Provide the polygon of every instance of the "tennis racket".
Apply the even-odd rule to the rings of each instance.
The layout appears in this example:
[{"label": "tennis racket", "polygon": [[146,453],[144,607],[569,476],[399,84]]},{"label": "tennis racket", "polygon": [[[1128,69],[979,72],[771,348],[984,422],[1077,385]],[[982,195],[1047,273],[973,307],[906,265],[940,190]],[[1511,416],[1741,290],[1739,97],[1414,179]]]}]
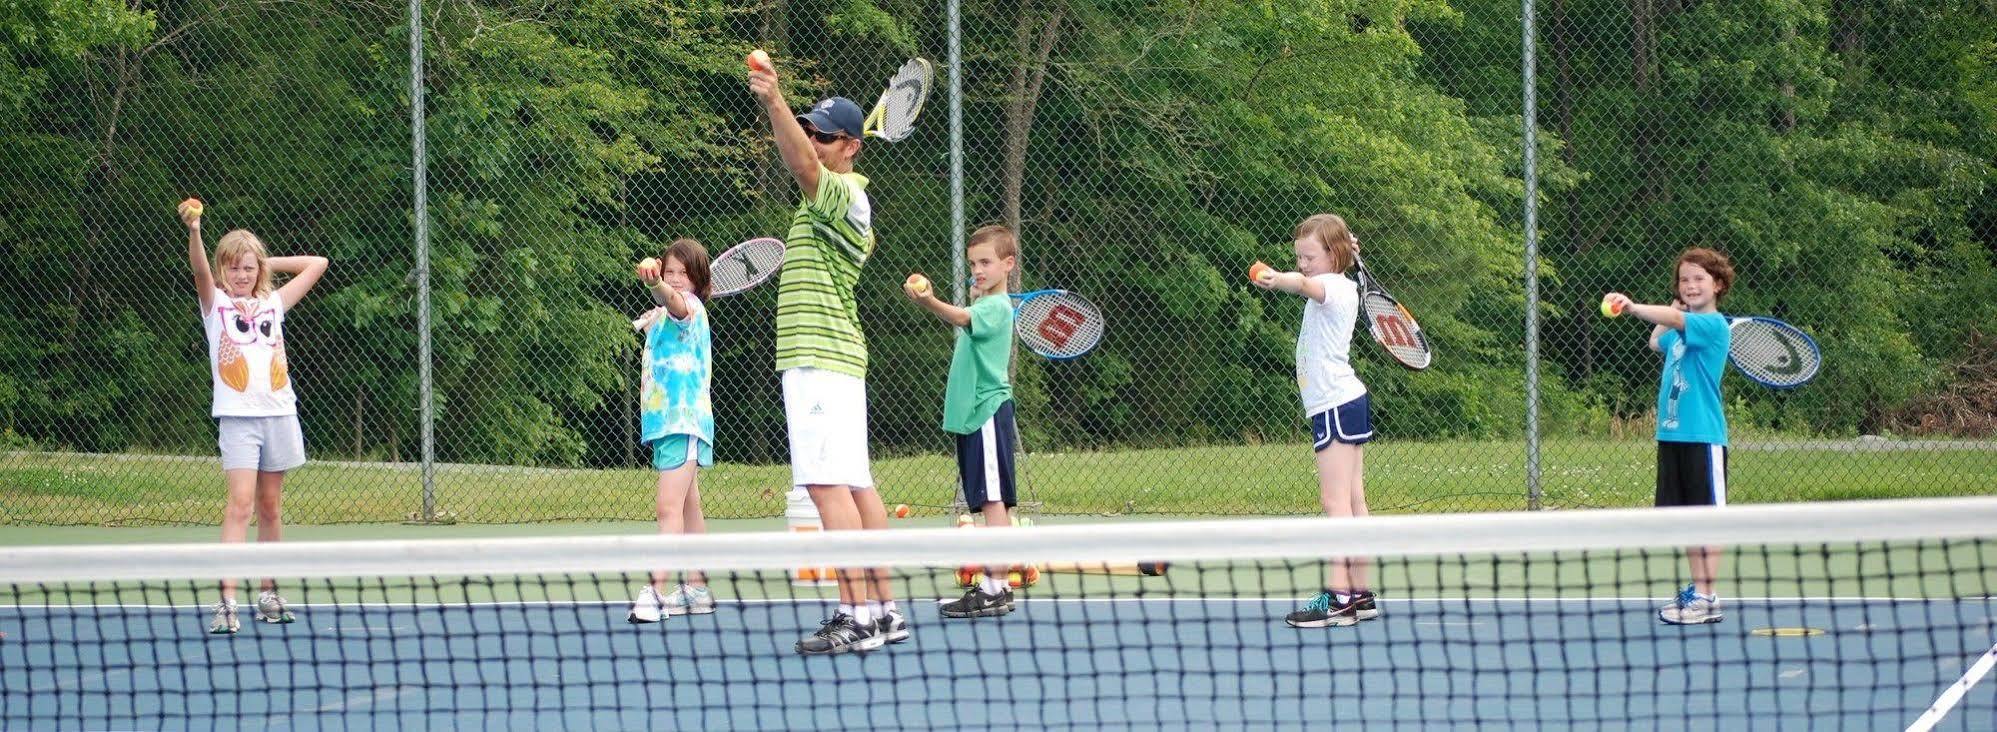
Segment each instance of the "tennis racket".
[{"label": "tennis racket", "polygon": [[734,295],[752,289],[768,279],[780,269],[783,263],[786,245],[781,239],[763,237],[747,240],[732,247],[710,262],[710,282],[714,297]]},{"label": "tennis racket", "polygon": [[1078,358],[1096,347],[1106,331],[1106,319],[1098,308],[1081,295],[1064,290],[1048,289],[1010,295],[1015,304],[1015,331],[1022,344],[1035,353],[1051,360],[1062,361]]},{"label": "tennis racket", "polygon": [[1731,332],[1729,362],[1750,380],[1774,389],[1790,389],[1804,385],[1816,376],[1822,364],[1821,352],[1813,338],[1795,326],[1773,318],[1757,316],[1732,318],[1728,324]]},{"label": "tennis racket", "polygon": [[1169,562],[1106,563],[1102,562],[1049,562],[1039,565],[1042,571],[1048,573],[1071,573],[1134,576],[1165,576],[1169,567]]},{"label": "tennis racket", "polygon": [[911,134],[931,88],[933,70],[930,62],[921,58],[913,58],[906,62],[889,82],[863,124],[864,136],[879,138],[889,142],[899,142]]},{"label": "tennis racket", "polygon": [[1360,259],[1355,255],[1360,295],[1359,315],[1365,322],[1370,334],[1396,362],[1411,370],[1427,369],[1432,360],[1432,351],[1429,343],[1411,313],[1380,286]]}]

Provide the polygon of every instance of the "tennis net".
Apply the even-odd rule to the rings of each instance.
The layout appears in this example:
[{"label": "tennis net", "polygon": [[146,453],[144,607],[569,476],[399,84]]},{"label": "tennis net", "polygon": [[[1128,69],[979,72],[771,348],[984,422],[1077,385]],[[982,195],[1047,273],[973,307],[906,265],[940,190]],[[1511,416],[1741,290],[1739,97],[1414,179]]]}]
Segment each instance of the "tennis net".
[{"label": "tennis net", "polygon": [[[1698,726],[1721,728],[1997,728],[1997,684],[1984,680],[1997,654],[1997,498],[1689,509],[1071,525],[1000,531],[954,529],[495,540],[7,548],[0,559],[0,728],[368,727],[420,726],[770,729],[1296,727],[1351,723],[1398,728],[1570,728]],[[889,566],[911,638],[870,652],[801,657],[794,648],[834,612],[834,590],[794,582],[799,566]],[[1320,591],[1328,557],[1369,557],[1379,617],[1347,627],[1293,628],[1284,621]],[[938,604],[961,596],[960,567],[981,562],[1046,568],[1004,617],[944,619]],[[705,569],[716,611],[628,624],[634,592],[652,568]],[[1687,581],[1686,545],[1726,546],[1717,584],[1722,623],[1667,626],[1657,616]],[[298,622],[255,623],[256,580],[244,580],[240,633],[210,635],[216,576],[275,577]]]}]

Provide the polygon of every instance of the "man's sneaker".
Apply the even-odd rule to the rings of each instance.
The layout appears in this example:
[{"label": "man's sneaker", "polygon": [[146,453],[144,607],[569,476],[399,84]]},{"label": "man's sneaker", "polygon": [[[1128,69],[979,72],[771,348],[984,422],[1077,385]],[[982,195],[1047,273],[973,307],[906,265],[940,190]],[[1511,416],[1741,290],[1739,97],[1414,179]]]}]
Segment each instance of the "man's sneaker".
[{"label": "man's sneaker", "polygon": [[912,636],[905,617],[899,610],[885,611],[877,623],[877,631],[883,638],[885,643],[901,643],[908,640]]},{"label": "man's sneaker", "polygon": [[967,618],[1000,616],[1010,613],[1013,609],[1013,596],[1010,589],[1001,589],[998,594],[988,594],[981,588],[974,587],[965,593],[961,599],[942,605],[941,614],[946,618]]},{"label": "man's sneaker", "polygon": [[1381,615],[1377,605],[1377,595],[1370,591],[1362,591],[1357,593],[1355,614],[1358,620],[1365,621],[1375,620]]},{"label": "man's sneaker", "polygon": [[1657,613],[1659,620],[1667,624],[1682,625],[1718,623],[1724,619],[1718,598],[1714,596],[1701,595],[1693,592],[1689,601],[1681,597],[1679,601],[1661,608]]},{"label": "man's sneaker", "polygon": [[878,627],[875,623],[860,624],[853,616],[839,612],[823,624],[819,630],[796,643],[796,652],[805,655],[824,655],[873,650],[879,648],[885,641],[885,637],[878,632]]},{"label": "man's sneaker", "polygon": [[210,634],[234,634],[240,630],[240,621],[237,615],[235,603],[224,600],[212,606],[212,617],[209,628]]},{"label": "man's sneaker", "polygon": [[664,612],[668,615],[711,614],[715,612],[716,604],[711,592],[706,586],[697,586],[681,585],[673,592],[663,599]]},{"label": "man's sneaker", "polygon": [[663,619],[663,603],[655,588],[650,585],[644,585],[640,589],[627,616],[627,622],[634,624],[655,623]]},{"label": "man's sneaker", "polygon": [[1291,627],[1312,628],[1332,626],[1351,626],[1360,622],[1357,614],[1359,598],[1357,595],[1348,595],[1344,603],[1339,603],[1330,591],[1318,593],[1303,609],[1288,614],[1285,619]]},{"label": "man's sneaker", "polygon": [[277,624],[295,622],[295,616],[289,609],[284,599],[272,590],[265,590],[260,595],[257,601],[257,618],[263,622]]}]

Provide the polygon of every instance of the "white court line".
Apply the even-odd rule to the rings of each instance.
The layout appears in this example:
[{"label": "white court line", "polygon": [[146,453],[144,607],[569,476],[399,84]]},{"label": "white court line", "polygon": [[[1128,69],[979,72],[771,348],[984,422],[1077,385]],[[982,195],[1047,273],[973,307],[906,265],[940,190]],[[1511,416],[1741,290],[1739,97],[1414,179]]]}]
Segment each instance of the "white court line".
[{"label": "white court line", "polygon": [[[396,608],[477,608],[597,606],[621,606],[630,604],[629,600],[535,600],[528,601],[416,602],[292,603],[292,608],[347,609]],[[1289,603],[1307,597],[1301,594],[1269,597],[1019,597],[1020,602],[1049,603]],[[1810,597],[1725,597],[1726,604],[1769,604],[1806,602],[1839,604],[1862,603],[1960,603],[1997,602],[1997,596],[1946,598],[1892,597]],[[1647,603],[1669,598],[1657,596],[1579,598],[1519,597],[1457,597],[1379,598],[1381,603]],[[122,604],[26,604],[0,605],[0,610],[73,610],[126,608],[156,610],[209,609],[207,604]],[[834,602],[835,597],[819,598],[755,598],[741,599],[719,598],[725,604],[820,604]],[[901,598],[907,602],[947,601],[958,598],[951,596]]]},{"label": "white court line", "polygon": [[1926,732],[1938,724],[1967,693],[1967,692],[1997,665],[1997,645],[1993,645],[1991,649],[1983,654],[1980,659],[1969,667],[1960,678],[1947,688],[1925,712],[1906,728],[1907,732]]}]

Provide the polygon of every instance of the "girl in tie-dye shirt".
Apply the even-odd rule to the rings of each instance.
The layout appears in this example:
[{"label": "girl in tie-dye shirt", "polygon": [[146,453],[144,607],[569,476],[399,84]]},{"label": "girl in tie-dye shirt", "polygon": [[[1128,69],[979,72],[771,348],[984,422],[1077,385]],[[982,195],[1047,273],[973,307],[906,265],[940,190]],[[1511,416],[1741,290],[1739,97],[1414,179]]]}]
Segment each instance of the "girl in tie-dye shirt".
[{"label": "girl in tie-dye shirt", "polygon": [[[711,292],[708,254],[696,240],[680,239],[673,242],[659,258],[638,263],[638,274],[660,307],[633,323],[645,340],[641,373],[641,440],[652,449],[654,467],[660,472],[657,484],[657,516],[661,534],[706,533],[698,491],[698,469],[713,465],[714,424],[710,393],[712,373],[710,324],[704,304]],[[641,588],[627,619],[634,623],[656,622],[669,615],[713,613],[716,604],[700,571],[686,572],[682,583],[665,593],[668,572],[654,571],[649,585]]]}]

